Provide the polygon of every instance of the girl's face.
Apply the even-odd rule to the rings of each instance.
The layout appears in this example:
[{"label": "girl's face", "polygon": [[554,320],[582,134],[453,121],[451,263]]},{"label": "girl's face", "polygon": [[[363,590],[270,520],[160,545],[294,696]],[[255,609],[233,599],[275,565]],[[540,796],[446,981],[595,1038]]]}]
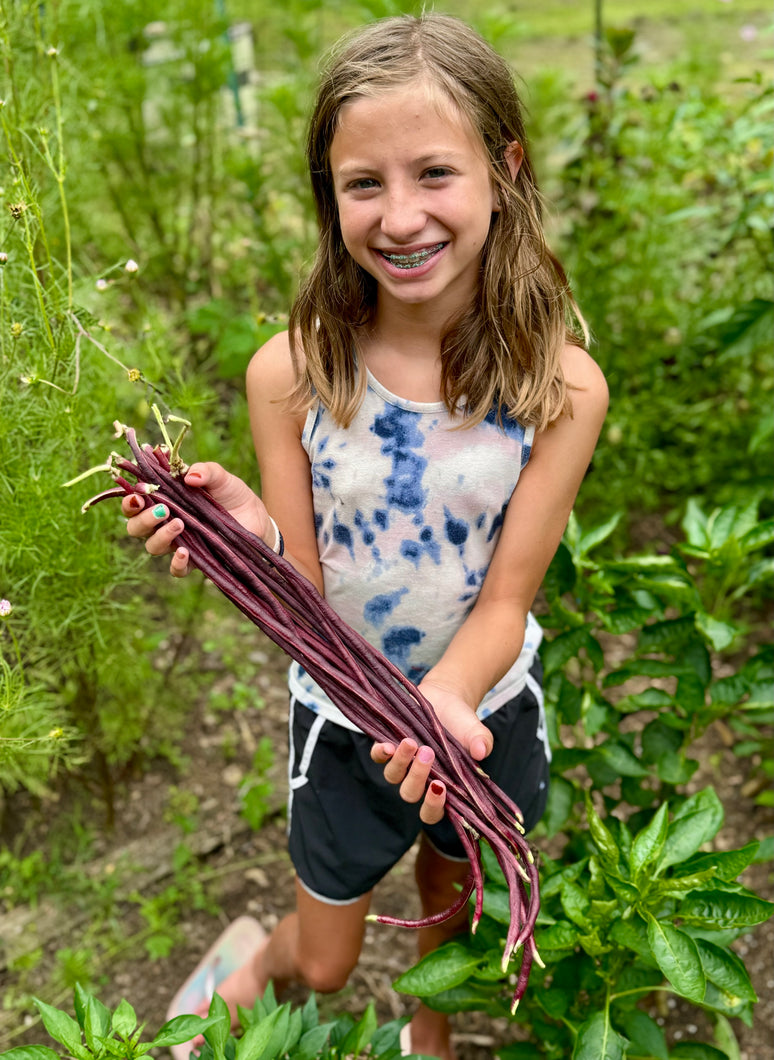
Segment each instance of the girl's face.
[{"label": "girl's face", "polygon": [[497,201],[484,146],[462,113],[439,93],[420,80],[385,92],[376,97],[356,100],[343,106],[330,151],[330,162],[343,242],[352,258],[378,282],[378,311],[392,304],[439,308],[447,318],[469,303],[477,288],[482,249],[486,241]]}]

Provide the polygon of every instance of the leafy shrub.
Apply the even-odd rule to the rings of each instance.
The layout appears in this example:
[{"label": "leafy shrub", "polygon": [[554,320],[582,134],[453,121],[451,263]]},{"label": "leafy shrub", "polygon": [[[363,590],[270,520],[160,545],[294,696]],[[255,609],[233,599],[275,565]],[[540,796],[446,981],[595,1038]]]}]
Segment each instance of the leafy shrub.
[{"label": "leafy shrub", "polygon": [[[401,1054],[398,1039],[401,1022],[395,1021],[379,1027],[371,1005],[359,1021],[346,1014],[326,1023],[320,1022],[314,993],[302,1008],[293,1008],[290,1004],[278,1005],[270,985],[263,999],[258,999],[252,1010],[240,1009],[241,1030],[231,1034],[229,1013],[224,1001],[215,993],[207,1017],[181,1015],[167,1022],[150,1041],[142,1041],[144,1026],[139,1026],[133,1007],[124,1000],[112,1012],[94,996],[76,985],[74,997],[75,1018],[41,1001],[35,1001],[43,1023],[50,1036],[64,1048],[63,1055],[85,1060],[109,1056],[122,1060],[132,1060],[148,1054],[151,1049],[168,1047],[186,1042],[202,1032],[206,1040],[200,1054],[204,1060],[311,1060],[343,1060],[367,1055],[374,1060],[398,1060]],[[2,1060],[57,1060],[58,1053],[46,1046],[22,1046],[0,1053]]]},{"label": "leafy shrub", "polygon": [[[770,182],[774,96],[770,85],[752,80],[729,93],[698,71],[674,70],[633,88],[628,72],[635,59],[636,36],[620,32],[609,35],[617,62],[607,66],[596,88],[567,122],[564,147],[567,160],[551,181],[553,203],[560,225],[560,248],[596,338],[595,353],[611,386],[611,411],[595,461],[596,473],[583,490],[581,511],[588,511],[601,500],[638,511],[680,508],[685,495],[695,495],[707,503],[744,503],[768,492],[774,432],[771,343],[774,312],[769,279],[772,267],[770,220],[774,197]],[[637,482],[636,504],[629,489]]]},{"label": "leafy shrub", "polygon": [[[532,1055],[559,1058],[646,1056],[662,1058],[695,1055],[667,1049],[663,1031],[636,1002],[665,990],[704,1008],[729,1035],[728,1017],[750,1021],[755,994],[742,961],[732,950],[733,940],[773,914],[774,908],[736,880],[746,867],[770,854],[755,840],[734,851],[705,851],[723,825],[723,807],[711,786],[687,797],[680,792],[699,764],[690,756],[693,743],[714,720],[742,718],[750,731],[762,734],[774,719],[774,651],[766,643],[725,677],[713,677],[713,657],[737,644],[743,598],[771,568],[771,560],[758,555],[772,543],[772,521],[757,522],[755,509],[718,508],[706,516],[695,500],[688,505],[684,522],[689,541],[676,544],[672,554],[601,558],[598,553],[615,529],[617,517],[585,532],[574,517],[545,582],[547,613],[540,619],[552,633],[543,650],[547,710],[553,758],[548,808],[538,834],[565,842],[560,855],[541,859],[541,911],[536,939],[546,969],[533,972],[530,987],[515,1016],[532,1042],[500,1050],[501,1059]],[[488,857],[484,919],[475,936],[445,945],[399,978],[395,986],[443,1012],[479,1009],[498,1016],[508,1015],[512,987],[498,965],[508,917],[505,884],[497,863]],[[696,1055],[706,1058],[727,1055],[696,1043]],[[735,600],[722,589],[731,583],[740,587]]]}]

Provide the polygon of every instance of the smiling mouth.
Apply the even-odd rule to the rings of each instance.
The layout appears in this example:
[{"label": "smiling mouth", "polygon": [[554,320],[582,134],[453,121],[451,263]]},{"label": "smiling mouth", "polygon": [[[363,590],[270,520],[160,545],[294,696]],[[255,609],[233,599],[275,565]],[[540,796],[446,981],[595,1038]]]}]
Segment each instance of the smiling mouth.
[{"label": "smiling mouth", "polygon": [[394,267],[407,270],[416,268],[422,265],[443,248],[447,243],[441,242],[432,246],[407,254],[390,253],[380,250],[377,252]]}]

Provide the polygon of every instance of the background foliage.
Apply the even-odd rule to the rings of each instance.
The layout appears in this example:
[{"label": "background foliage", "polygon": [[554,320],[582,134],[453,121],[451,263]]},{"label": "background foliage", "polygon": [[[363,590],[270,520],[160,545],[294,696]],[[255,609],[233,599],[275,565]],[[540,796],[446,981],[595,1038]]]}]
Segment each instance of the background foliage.
[{"label": "background foliage", "polygon": [[[753,844],[723,869],[701,861],[723,814],[705,793],[707,822],[686,844],[673,838],[681,820],[694,818],[684,791],[695,769],[691,745],[718,718],[731,729],[739,756],[757,755],[764,780],[771,775],[772,665],[766,614],[771,576],[772,357],[771,236],[772,89],[760,72],[759,15],[753,3],[695,4],[698,29],[687,48],[670,19],[640,35],[637,4],[608,3],[594,42],[593,5],[549,1],[536,7],[445,8],[473,20],[524,76],[534,153],[549,202],[551,241],[567,264],[612,389],[611,411],[593,469],[545,587],[547,693],[556,758],[545,836],[568,840],[546,867],[547,991],[533,991],[519,1018],[541,1055],[562,1056],[614,1031],[609,1056],[624,1055],[629,1041],[667,1055],[633,1003],[658,981],[711,1012],[719,1050],[728,1018],[748,1017],[753,998],[731,950],[737,926],[727,908],[747,905],[745,926],[768,913],[736,880],[745,863],[771,855]],[[125,541],[111,510],[77,511],[90,485],[61,485],[104,459],[114,418],[152,432],[151,400],[194,421],[188,459],[215,457],[254,481],[241,377],[253,349],[279,328],[316,238],[300,145],[320,52],[350,25],[404,9],[398,1],[271,4],[177,0],[164,5],[164,22],[151,0],[3,1],[0,8],[3,69],[0,174],[0,729],[0,823],[7,798],[0,890],[9,906],[54,882],[16,824],[12,793],[30,791],[45,805],[61,784],[98,792],[110,821],[116,784],[160,754],[176,763],[186,712],[211,680],[191,649],[213,637],[213,601],[198,584],[175,585]],[[439,1005],[471,1003],[499,1012],[503,985],[475,946],[448,980],[407,979]],[[244,812],[259,826],[266,787],[258,757]],[[663,945],[677,931],[692,974],[669,968]],[[176,900],[199,900],[183,857],[175,887]],[[585,983],[585,1002],[563,1002],[561,982]],[[610,992],[620,976],[633,984],[626,1003]],[[750,43],[721,59],[729,33]],[[248,666],[239,695],[252,696]],[[498,933],[496,912],[483,940]]]}]

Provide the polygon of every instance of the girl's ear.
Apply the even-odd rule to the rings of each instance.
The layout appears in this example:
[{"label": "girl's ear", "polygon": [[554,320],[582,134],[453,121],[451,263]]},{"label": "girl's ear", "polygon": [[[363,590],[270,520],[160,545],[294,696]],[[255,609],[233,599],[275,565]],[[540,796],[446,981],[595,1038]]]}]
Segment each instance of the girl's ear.
[{"label": "girl's ear", "polygon": [[512,180],[515,180],[523,161],[524,153],[522,145],[517,141],[512,141],[506,148],[504,154],[504,159]]}]

